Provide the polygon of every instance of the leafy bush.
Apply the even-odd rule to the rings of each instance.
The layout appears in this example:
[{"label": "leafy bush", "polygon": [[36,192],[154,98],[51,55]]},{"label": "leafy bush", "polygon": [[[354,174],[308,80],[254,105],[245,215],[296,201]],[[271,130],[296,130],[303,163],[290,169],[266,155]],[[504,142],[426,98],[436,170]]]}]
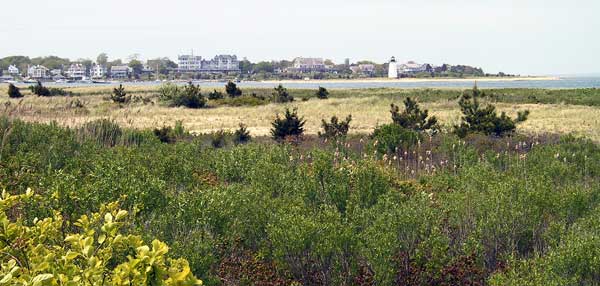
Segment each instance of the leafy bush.
[{"label": "leafy bush", "polygon": [[223,93],[220,92],[215,89],[216,90],[214,90],[208,94],[208,99],[213,100],[219,100],[224,98],[224,97]]},{"label": "leafy bush", "polygon": [[125,90],[121,83],[118,88],[114,88],[113,90],[113,94],[111,96],[111,100],[116,103],[123,104],[130,102],[131,96],[128,96]]},{"label": "leafy bush", "polygon": [[381,154],[386,154],[395,153],[400,150],[405,150],[414,145],[420,140],[420,136],[418,132],[405,128],[397,124],[386,124],[376,128],[371,136],[375,143],[375,149]]},{"label": "leafy bush", "polygon": [[324,138],[332,139],[336,138],[345,137],[347,134],[350,127],[350,123],[352,119],[351,115],[348,115],[345,120],[341,121],[336,116],[332,116],[330,123],[329,123],[322,119],[322,125],[323,133],[320,132],[318,133],[319,137]]},{"label": "leafy bush", "polygon": [[303,118],[299,117],[297,113],[297,109],[293,109],[291,112],[289,108],[286,108],[285,113],[283,119],[277,113],[276,118],[272,123],[271,135],[275,141],[281,142],[285,140],[289,137],[300,138],[304,132],[304,128],[303,127],[306,122]]},{"label": "leafy bush", "polygon": [[327,89],[323,87],[319,87],[316,93],[316,97],[320,99],[328,99],[329,95],[329,93]]},{"label": "leafy bush", "polygon": [[274,90],[273,96],[275,101],[281,103],[292,102],[294,101],[294,97],[290,95],[286,88],[284,88],[280,83]]},{"label": "leafy bush", "polygon": [[11,83],[8,87],[8,96],[11,98],[19,98],[23,97],[23,96],[20,91],[18,87]]},{"label": "leafy bush", "polygon": [[239,127],[233,134],[234,138],[234,142],[236,145],[248,143],[251,139],[251,136],[249,130],[247,130],[247,126],[245,124],[241,123],[240,122]]},{"label": "leafy bush", "polygon": [[421,110],[417,102],[413,100],[408,96],[404,101],[405,108],[401,114],[397,105],[391,104],[391,109],[392,119],[394,123],[399,125],[404,128],[420,132],[423,131],[429,131],[436,132],[439,128],[436,116],[428,116],[428,110]]},{"label": "leafy bush", "polygon": [[242,95],[242,91],[240,90],[234,82],[230,81],[226,84],[225,88],[226,92],[230,97],[235,98],[233,97],[238,97]]},{"label": "leafy bush", "polygon": [[177,85],[174,84],[169,82],[169,83],[162,84],[159,88],[159,99],[162,101],[170,101],[177,97],[179,93],[179,89]]},{"label": "leafy bush", "polygon": [[219,130],[211,134],[211,144],[213,148],[220,148],[225,147],[227,143],[226,140],[226,139],[229,134],[223,130]]},{"label": "leafy bush", "polygon": [[176,97],[172,99],[172,106],[178,107],[183,106],[189,108],[203,108],[206,104],[206,98],[201,94],[199,85],[195,85],[190,81],[187,86],[186,86],[178,93]]},{"label": "leafy bush", "polygon": [[92,285],[201,285],[203,281],[197,280],[190,271],[189,263],[184,259],[172,259],[167,256],[169,249],[167,245],[157,240],[153,240],[151,246],[145,245],[141,237],[123,233],[122,230],[127,224],[128,211],[117,209],[117,204],[110,204],[101,208],[99,213],[81,216],[74,225],[80,230],[74,233],[65,233],[63,216],[55,210],[53,218],[35,219],[29,223],[20,217],[14,218],[11,210],[34,197],[33,192],[29,191],[22,195],[12,196],[4,192],[0,201],[0,220],[4,227],[0,244],[0,250],[3,254],[0,280],[3,284],[20,285]]},{"label": "leafy bush", "polygon": [[502,112],[498,117],[494,106],[490,104],[484,107],[481,107],[478,99],[483,95],[476,85],[475,85],[471,92],[465,90],[459,102],[460,107],[463,114],[461,125],[454,125],[454,131],[458,136],[463,137],[470,133],[481,133],[487,135],[501,136],[513,132],[516,128],[516,124],[520,123],[526,120],[529,114],[528,110],[518,113],[517,119],[513,119],[507,116],[505,112]]},{"label": "leafy bush", "polygon": [[39,81],[36,82],[38,83],[34,86],[30,86],[30,89],[32,93],[37,95],[40,96],[51,96],[51,93],[49,89],[43,86],[41,82]]}]

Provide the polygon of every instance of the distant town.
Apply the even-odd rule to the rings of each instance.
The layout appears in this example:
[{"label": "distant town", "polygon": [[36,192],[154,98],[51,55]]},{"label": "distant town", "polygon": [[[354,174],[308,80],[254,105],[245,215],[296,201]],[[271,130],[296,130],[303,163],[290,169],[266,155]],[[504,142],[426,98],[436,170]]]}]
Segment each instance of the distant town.
[{"label": "distant town", "polygon": [[400,63],[393,56],[387,63],[377,63],[370,61],[362,61],[352,62],[348,59],[338,65],[331,60],[321,58],[299,57],[292,60],[266,61],[254,63],[245,58],[240,60],[236,55],[217,55],[211,58],[206,58],[192,53],[179,55],[176,62],[166,57],[141,61],[139,55],[133,55],[125,61],[118,59],[110,61],[105,53],[98,55],[95,61],[88,59],[71,60],[54,56],[31,58],[24,56],[11,56],[0,59],[0,81],[11,82],[45,81],[64,82],[88,81],[90,82],[117,81],[188,80],[248,80],[252,81],[271,80],[344,79],[379,78],[447,78],[512,76],[503,73],[493,74],[486,73],[480,68],[464,65],[419,63],[412,61]]}]

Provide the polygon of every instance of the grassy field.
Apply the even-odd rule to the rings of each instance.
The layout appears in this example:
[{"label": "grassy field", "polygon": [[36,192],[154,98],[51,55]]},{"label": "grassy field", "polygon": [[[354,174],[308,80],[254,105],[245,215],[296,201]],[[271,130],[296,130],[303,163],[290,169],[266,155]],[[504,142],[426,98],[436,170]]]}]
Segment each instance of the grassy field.
[{"label": "grassy field", "polygon": [[[350,134],[368,134],[378,125],[390,122],[389,105],[393,103],[399,104],[407,95],[416,98],[433,114],[437,116],[445,127],[449,128],[460,119],[457,101],[462,91],[455,89],[394,89],[388,88],[366,89],[332,89],[329,100],[320,100],[313,97],[314,90],[293,89],[289,91],[297,100],[290,104],[271,103],[258,106],[229,106],[209,101],[209,108],[201,109],[172,108],[158,102],[158,89],[154,87],[127,87],[127,92],[133,96],[133,102],[121,108],[109,100],[112,87],[80,87],[67,89],[78,95],[69,97],[37,97],[22,89],[25,97],[21,99],[9,99],[6,95],[6,85],[0,87],[0,102],[3,113],[31,122],[50,122],[55,121],[62,126],[79,126],[86,122],[101,118],[108,118],[125,127],[142,129],[173,125],[180,120],[187,129],[195,133],[206,133],[222,129],[234,130],[241,121],[248,126],[254,136],[269,135],[270,123],[277,113],[281,113],[286,107],[298,108],[299,112],[307,120],[306,129],[307,134],[315,134],[319,131],[321,119],[351,114],[353,118]],[[519,126],[519,130],[529,134],[552,133],[578,135],[600,142],[600,90],[594,89],[564,90],[515,89],[502,89],[498,90],[485,90],[488,100],[494,102],[500,111],[504,111],[513,116],[518,110],[527,109],[532,112],[528,121]],[[256,94],[260,96],[271,96],[272,89],[244,89],[245,94]],[[301,98],[309,98],[306,102]]]}]

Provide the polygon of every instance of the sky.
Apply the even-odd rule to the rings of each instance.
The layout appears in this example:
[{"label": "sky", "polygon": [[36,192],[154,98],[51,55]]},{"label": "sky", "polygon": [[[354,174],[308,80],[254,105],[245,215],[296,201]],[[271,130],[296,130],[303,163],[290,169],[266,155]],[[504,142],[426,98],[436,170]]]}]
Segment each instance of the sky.
[{"label": "sky", "polygon": [[387,62],[392,55],[402,62],[410,60],[435,64],[463,64],[481,67],[487,72],[501,72],[525,75],[586,74],[600,73],[600,0],[338,0],[167,0],[3,0],[0,6],[0,58],[13,55],[40,56],[55,55],[72,59],[86,58],[93,59],[101,52],[107,53],[110,59],[126,58],[133,54],[140,54],[143,59],[167,56],[174,60],[180,54],[188,54],[193,50],[194,54],[209,57],[219,54],[234,54],[252,61],[290,59],[300,56],[329,58],[340,64],[348,57],[352,62],[363,60]]}]

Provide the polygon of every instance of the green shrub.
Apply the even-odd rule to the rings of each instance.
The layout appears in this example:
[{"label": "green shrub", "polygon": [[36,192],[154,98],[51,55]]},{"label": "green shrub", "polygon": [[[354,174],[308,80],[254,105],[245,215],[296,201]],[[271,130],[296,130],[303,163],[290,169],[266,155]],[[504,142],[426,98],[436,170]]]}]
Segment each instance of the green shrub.
[{"label": "green shrub", "polygon": [[274,90],[273,97],[275,102],[282,103],[292,102],[294,101],[294,97],[290,95],[286,88],[284,88],[280,83]]},{"label": "green shrub", "polygon": [[37,81],[37,84],[34,86],[30,86],[30,89],[33,94],[40,96],[51,96],[50,90],[48,88],[44,87],[40,81]]},{"label": "green shrub", "polygon": [[319,87],[315,95],[316,95],[317,98],[322,99],[328,99],[329,95],[329,93],[327,89],[323,87]]},{"label": "green shrub", "polygon": [[406,150],[417,143],[420,139],[420,136],[418,132],[405,128],[397,124],[385,124],[387,125],[378,126],[370,137],[374,140],[375,148],[380,154],[388,154],[397,152],[399,150]]},{"label": "green shrub", "polygon": [[518,112],[517,119],[509,118],[504,111],[498,117],[494,106],[490,104],[484,107],[480,107],[479,99],[483,94],[475,85],[472,91],[465,91],[462,96],[459,102],[463,115],[461,124],[454,126],[454,132],[460,137],[464,137],[470,133],[481,133],[487,135],[501,136],[513,132],[516,128],[516,124],[520,123],[526,120],[530,111]]},{"label": "green shrub", "polygon": [[240,123],[238,129],[233,133],[234,138],[233,140],[236,145],[248,143],[251,139],[251,136],[249,130],[247,130],[247,126],[245,124],[241,123]]},{"label": "green shrub", "polygon": [[101,207],[100,212],[82,216],[75,222],[78,232],[66,234],[64,217],[57,210],[51,218],[33,219],[32,223],[19,218],[11,222],[12,210],[34,198],[33,192],[29,191],[25,195],[14,196],[4,193],[0,201],[0,220],[5,228],[0,243],[0,249],[4,255],[0,275],[3,284],[12,285],[88,285],[161,285],[201,285],[203,281],[197,280],[190,271],[189,263],[184,259],[172,259],[167,256],[169,249],[166,244],[158,240],[153,240],[151,245],[145,245],[141,237],[124,233],[123,229],[129,224],[127,211],[118,209],[116,203]]},{"label": "green shrub", "polygon": [[113,90],[113,94],[111,96],[111,100],[116,103],[123,104],[125,104],[129,102],[131,98],[131,96],[128,96],[122,84],[120,84],[118,88],[114,88]]},{"label": "green shrub", "polygon": [[20,91],[18,87],[11,83],[8,87],[8,96],[11,98],[19,98],[23,97],[23,96]]},{"label": "green shrub", "polygon": [[428,116],[428,110],[421,110],[417,102],[413,100],[408,96],[404,101],[405,108],[402,113],[399,111],[399,107],[391,103],[391,109],[392,119],[394,123],[399,125],[404,128],[420,132],[425,131],[429,131],[436,132],[439,128],[436,116]]},{"label": "green shrub", "polygon": [[303,135],[304,131],[303,127],[306,122],[303,118],[299,117],[297,113],[297,109],[293,109],[291,112],[289,108],[286,108],[285,113],[283,119],[277,113],[276,118],[272,123],[271,135],[275,141],[281,142],[285,140],[289,137],[293,137],[297,139]]},{"label": "green shrub", "polygon": [[211,144],[213,148],[220,148],[225,147],[227,143],[226,139],[229,134],[230,133],[223,131],[225,130],[219,130],[211,134]]},{"label": "green shrub", "polygon": [[187,86],[180,90],[176,97],[172,99],[171,105],[177,107],[183,106],[189,108],[203,108],[206,104],[206,98],[201,94],[199,85],[195,85],[190,81]]},{"label": "green shrub", "polygon": [[350,123],[352,119],[351,115],[348,115],[345,120],[341,121],[340,122],[336,115],[332,117],[329,123],[322,119],[322,125],[323,133],[320,132],[318,133],[319,137],[324,138],[332,139],[344,137],[346,136],[350,127]]},{"label": "green shrub", "polygon": [[208,99],[213,100],[219,100],[224,98],[224,97],[223,93],[220,92],[215,89],[216,90],[214,90],[208,94]]},{"label": "green shrub", "polygon": [[179,89],[177,85],[174,84],[169,82],[169,83],[162,84],[159,88],[159,100],[168,102],[172,100],[177,97],[179,93]]},{"label": "green shrub", "polygon": [[231,98],[238,97],[242,95],[242,92],[237,86],[234,82],[230,81],[226,84],[225,88],[226,92]]}]

